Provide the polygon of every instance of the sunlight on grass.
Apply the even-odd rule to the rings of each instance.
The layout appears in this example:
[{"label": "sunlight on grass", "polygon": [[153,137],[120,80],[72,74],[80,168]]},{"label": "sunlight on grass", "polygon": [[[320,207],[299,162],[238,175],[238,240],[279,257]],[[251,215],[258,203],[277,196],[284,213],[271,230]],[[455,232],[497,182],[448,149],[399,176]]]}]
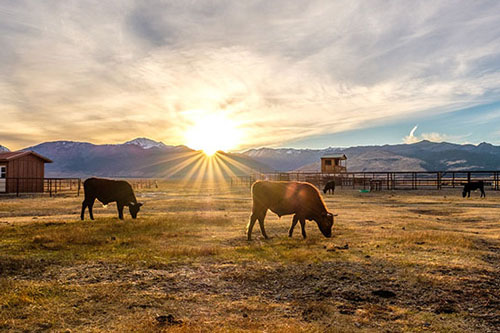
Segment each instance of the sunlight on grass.
[{"label": "sunlight on grass", "polygon": [[[251,207],[248,188],[219,189],[212,184],[197,188],[184,187],[182,181],[147,192],[138,192],[147,202],[137,220],[116,218],[115,206],[96,208],[96,221],[80,221],[77,216],[81,198],[19,199],[0,203],[0,209],[7,214],[0,218],[0,294],[0,330],[71,330],[121,331],[126,328],[141,331],[172,331],[185,332],[207,329],[223,332],[236,331],[350,331],[383,329],[389,331],[418,331],[428,327],[433,331],[459,331],[491,325],[491,319],[479,320],[460,304],[487,317],[487,305],[496,300],[495,295],[481,291],[494,285],[497,239],[500,229],[491,221],[496,212],[492,209],[472,208],[465,213],[453,209],[454,201],[437,200],[433,208],[415,209],[416,203],[431,200],[421,194],[392,197],[384,195],[366,197],[353,192],[340,192],[325,201],[339,213],[330,239],[324,238],[314,223],[307,223],[308,238],[304,240],[297,230],[293,238],[287,236],[291,220],[268,214],[265,227],[272,238],[264,241],[257,228],[254,241],[248,242],[244,235]],[[47,216],[34,219],[25,215],[22,202],[28,202],[30,207],[42,206]],[[387,300],[374,298],[372,291],[380,288],[394,290],[396,297]],[[183,323],[171,325],[159,322],[155,317],[170,314]],[[442,299],[449,299],[456,303],[441,304]]]}]

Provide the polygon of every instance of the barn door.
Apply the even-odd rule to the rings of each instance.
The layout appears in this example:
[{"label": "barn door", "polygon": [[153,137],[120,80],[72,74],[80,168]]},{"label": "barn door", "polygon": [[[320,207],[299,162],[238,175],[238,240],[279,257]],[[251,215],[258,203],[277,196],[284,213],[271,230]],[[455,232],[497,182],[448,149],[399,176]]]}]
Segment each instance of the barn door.
[{"label": "barn door", "polygon": [[6,192],[6,166],[0,166],[0,193],[5,192]]}]

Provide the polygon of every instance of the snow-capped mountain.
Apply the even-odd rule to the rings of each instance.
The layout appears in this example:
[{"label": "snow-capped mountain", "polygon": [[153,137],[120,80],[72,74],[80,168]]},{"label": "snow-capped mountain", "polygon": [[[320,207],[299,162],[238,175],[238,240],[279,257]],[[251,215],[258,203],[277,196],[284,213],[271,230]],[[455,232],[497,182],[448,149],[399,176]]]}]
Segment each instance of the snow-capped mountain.
[{"label": "snow-capped mountain", "polygon": [[[53,163],[45,165],[47,177],[83,177],[92,176],[115,177],[182,177],[190,170],[189,166],[194,166],[199,159],[200,153],[185,146],[170,146],[145,138],[141,138],[121,144],[111,144],[97,145],[87,142],[57,141],[44,143],[23,149],[34,151],[53,160]],[[271,171],[268,167],[242,154],[225,154],[228,160],[235,160],[239,166],[245,166],[249,169],[258,170],[265,172]],[[242,174],[243,170],[237,168],[233,165],[228,165],[233,174]],[[179,170],[179,165],[187,166]],[[172,170],[178,170],[174,175]]]},{"label": "snow-capped mountain", "polygon": [[[239,154],[231,153],[225,154],[228,160],[234,160],[248,169],[234,168],[234,173],[241,175],[251,170],[263,172],[282,171],[319,172],[320,166],[319,160],[323,155],[340,153],[347,154],[347,171],[417,171],[474,170],[500,170],[500,147],[485,143],[477,145],[464,145],[448,143],[435,143],[427,141],[423,141],[413,144],[407,144],[372,146],[362,146],[346,148],[306,149],[280,148],[276,149],[268,148],[251,149]],[[110,177],[172,177],[169,170],[178,169],[181,165],[199,161],[196,157],[197,152],[185,146],[171,146],[145,138],[140,138],[121,144],[109,144],[97,145],[86,142],[60,141],[42,143],[25,149],[35,151],[55,161],[46,165],[46,176],[74,176],[83,177],[92,175]],[[173,177],[181,177],[189,172],[189,168],[182,169]]]},{"label": "snow-capped mountain", "polygon": [[155,141],[147,138],[142,137],[140,138],[136,138],[136,139],[125,142],[125,144],[141,146],[143,149],[160,148],[166,148],[167,146],[162,142]]},{"label": "snow-capped mountain", "polygon": [[9,152],[10,151],[7,147],[0,145],[0,152]]}]

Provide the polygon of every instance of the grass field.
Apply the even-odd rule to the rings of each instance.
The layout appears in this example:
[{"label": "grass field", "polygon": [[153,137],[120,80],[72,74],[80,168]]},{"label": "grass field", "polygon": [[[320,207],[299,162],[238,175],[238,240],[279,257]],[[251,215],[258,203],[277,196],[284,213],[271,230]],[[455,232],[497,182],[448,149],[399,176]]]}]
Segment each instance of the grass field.
[{"label": "grass field", "polygon": [[251,200],[248,188],[220,188],[214,185],[188,189],[173,183],[164,183],[154,192],[138,192],[139,200],[145,203],[138,219],[132,220],[127,210],[125,222],[117,220],[116,205],[95,204],[95,221],[79,221],[81,197],[0,198],[0,331],[180,331],[237,331],[324,332],[383,331],[492,332],[500,330],[500,193],[487,192],[487,199],[480,199],[477,192],[469,199],[461,198],[460,191],[396,192],[361,193],[345,190],[325,198],[330,211],[337,213],[332,239],[324,239],[314,222],[307,222],[308,239],[302,240],[299,225],[292,239],[287,237],[291,216],[279,218],[270,212],[266,219],[266,227],[271,239],[264,241],[257,224],[251,242],[246,241],[245,228],[250,212]]}]

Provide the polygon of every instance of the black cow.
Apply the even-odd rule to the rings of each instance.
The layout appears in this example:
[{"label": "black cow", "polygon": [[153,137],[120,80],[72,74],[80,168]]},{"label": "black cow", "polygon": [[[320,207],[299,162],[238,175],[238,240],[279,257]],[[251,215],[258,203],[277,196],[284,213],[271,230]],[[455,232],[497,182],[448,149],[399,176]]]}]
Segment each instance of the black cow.
[{"label": "black cow", "polygon": [[92,209],[96,198],[105,205],[111,202],[116,202],[118,211],[119,219],[123,219],[123,210],[124,206],[128,206],[132,218],[136,218],[142,204],[137,202],[134,192],[131,186],[128,182],[97,178],[90,178],[84,181],[84,192],[85,198],[82,204],[81,219],[84,220],[84,216],[85,208],[88,207],[89,213],[91,220],[94,220]]},{"label": "black cow", "polygon": [[484,182],[482,181],[476,181],[472,182],[469,182],[465,184],[464,183],[464,187],[462,195],[465,198],[467,194],[467,197],[470,197],[470,192],[479,189],[481,192],[481,196],[479,197],[485,197],[484,184]]},{"label": "black cow", "polygon": [[327,182],[323,190],[324,194],[328,193],[326,192],[331,192],[333,195],[335,191],[335,181],[330,181],[328,182]]}]

